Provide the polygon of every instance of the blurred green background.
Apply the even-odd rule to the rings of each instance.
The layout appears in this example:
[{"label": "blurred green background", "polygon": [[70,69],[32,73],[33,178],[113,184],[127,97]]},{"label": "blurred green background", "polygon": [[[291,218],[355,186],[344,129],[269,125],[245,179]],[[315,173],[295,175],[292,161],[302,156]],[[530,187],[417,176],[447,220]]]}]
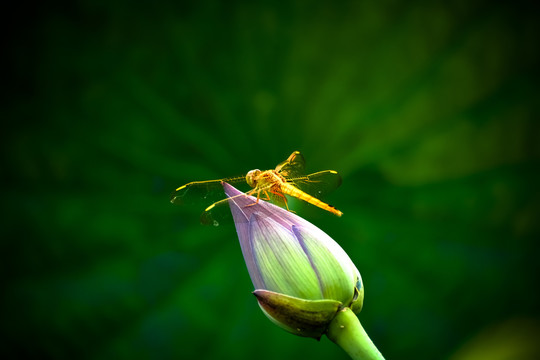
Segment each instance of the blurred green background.
[{"label": "blurred green background", "polygon": [[540,193],[537,78],[539,24],[534,11],[518,1],[501,5],[486,1],[272,2],[178,2],[80,1],[30,6],[22,5],[11,15],[18,25],[7,31],[9,67],[2,147],[3,159],[2,272],[4,276],[1,315],[4,330],[2,351],[39,358],[146,359],[256,358],[261,359],[347,359],[344,352],[324,337],[321,342],[292,336],[269,322],[258,308],[233,226],[203,227],[197,219],[207,204],[181,207],[169,203],[170,192],[186,182],[241,174],[253,168],[270,169],[297,149],[305,155],[309,172],[333,168],[342,174],[344,184],[327,199],[345,214],[342,218],[304,207],[297,211],[341,243],[361,272],[365,286],[365,304],[358,318],[387,359],[539,359],[538,256]]}]

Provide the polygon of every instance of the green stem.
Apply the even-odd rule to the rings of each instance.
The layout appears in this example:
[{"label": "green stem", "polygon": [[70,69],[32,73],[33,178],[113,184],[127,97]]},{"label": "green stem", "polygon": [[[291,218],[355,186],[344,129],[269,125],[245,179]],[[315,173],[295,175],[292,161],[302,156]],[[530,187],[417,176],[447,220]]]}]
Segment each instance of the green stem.
[{"label": "green stem", "polygon": [[384,360],[384,358],[372,342],[355,315],[350,308],[346,307],[339,311],[328,327],[327,334],[328,338],[334,342],[349,354],[350,357],[355,360]]}]

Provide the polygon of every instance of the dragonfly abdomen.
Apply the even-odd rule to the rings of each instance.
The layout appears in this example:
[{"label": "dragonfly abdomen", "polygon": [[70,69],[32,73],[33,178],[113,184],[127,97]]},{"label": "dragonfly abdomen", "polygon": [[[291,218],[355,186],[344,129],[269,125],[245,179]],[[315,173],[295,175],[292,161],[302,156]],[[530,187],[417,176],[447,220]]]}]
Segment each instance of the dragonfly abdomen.
[{"label": "dragonfly abdomen", "polygon": [[343,213],[332,206],[310,195],[287,183],[281,184],[281,189],[283,193],[297,198],[307,202],[318,207],[322,209],[330,212],[340,217]]}]

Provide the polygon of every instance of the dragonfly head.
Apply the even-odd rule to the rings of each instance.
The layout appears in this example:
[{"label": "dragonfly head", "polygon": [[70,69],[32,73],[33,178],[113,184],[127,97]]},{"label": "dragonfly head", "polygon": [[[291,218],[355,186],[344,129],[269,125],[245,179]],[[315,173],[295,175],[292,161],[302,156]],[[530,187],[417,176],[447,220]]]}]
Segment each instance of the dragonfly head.
[{"label": "dragonfly head", "polygon": [[257,184],[257,179],[261,172],[259,169],[255,169],[248,172],[246,176],[246,181],[250,187],[255,188]]}]

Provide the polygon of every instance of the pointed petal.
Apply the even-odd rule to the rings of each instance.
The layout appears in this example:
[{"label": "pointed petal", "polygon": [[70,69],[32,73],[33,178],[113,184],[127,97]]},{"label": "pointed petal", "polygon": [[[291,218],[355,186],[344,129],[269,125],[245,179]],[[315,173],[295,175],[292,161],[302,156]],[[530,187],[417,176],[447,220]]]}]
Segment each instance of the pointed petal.
[{"label": "pointed petal", "polygon": [[261,217],[272,218],[283,226],[289,228],[293,225],[298,224],[307,226],[312,224],[293,213],[273,204],[263,200],[258,200],[252,196],[246,195],[227,183],[223,183],[224,191],[230,199],[229,203],[232,210],[234,206],[233,216],[235,223],[243,222],[247,222],[254,213],[256,213]]},{"label": "pointed petal", "polygon": [[250,223],[250,239],[256,264],[262,277],[265,286],[264,289],[310,300],[321,299],[320,287],[318,278],[312,267],[309,259],[292,232],[271,218],[262,218],[256,213],[251,216]]},{"label": "pointed petal", "polygon": [[352,300],[354,293],[354,287],[356,283],[356,274],[354,265],[343,249],[332,239],[321,231],[320,233],[314,233],[311,228],[299,226],[293,226],[292,228],[295,235],[303,245],[303,247],[320,279],[320,285],[324,299],[334,299],[347,304]]},{"label": "pointed petal", "polygon": [[246,197],[238,190],[227,183],[223,183],[224,191],[229,199],[229,204],[234,221],[242,253],[251,279],[255,288],[265,288],[264,283],[261,277],[253,255],[253,250],[251,246],[249,231],[249,219],[243,209],[247,206],[247,201],[253,202],[253,200],[245,199]]}]

